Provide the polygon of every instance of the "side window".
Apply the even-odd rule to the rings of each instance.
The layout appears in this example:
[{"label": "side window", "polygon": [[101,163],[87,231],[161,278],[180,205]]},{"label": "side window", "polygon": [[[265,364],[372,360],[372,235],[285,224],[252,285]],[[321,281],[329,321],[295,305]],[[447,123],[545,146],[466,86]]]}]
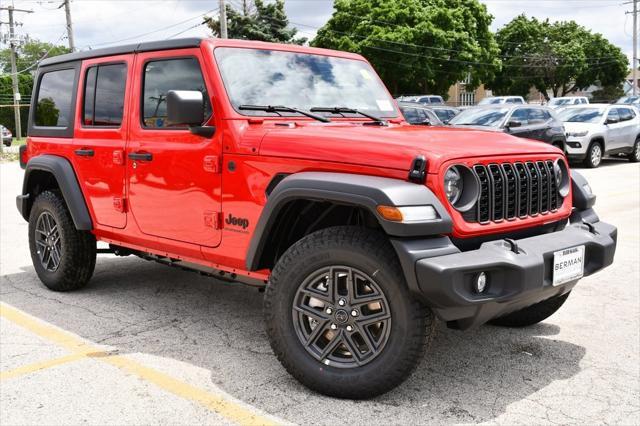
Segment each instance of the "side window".
[{"label": "side window", "polygon": [[625,121],[632,120],[634,116],[631,110],[627,108],[618,108],[618,114],[620,118],[620,121]]},{"label": "side window", "polygon": [[89,126],[119,126],[122,122],[124,107],[124,103],[127,71],[126,64],[112,64],[93,67],[88,69],[85,81],[84,110],[83,115],[83,124]]},{"label": "side window", "polygon": [[196,58],[180,58],[178,59],[157,60],[146,63],[144,70],[143,107],[143,126],[147,128],[182,128],[172,126],[167,120],[166,95],[171,90],[202,91],[205,101],[205,116],[211,116],[211,107],[199,63]]},{"label": "side window", "polygon": [[512,114],[510,118],[510,121],[515,121],[521,123],[521,125],[528,125],[528,109],[524,108],[517,108]]},{"label": "side window", "polygon": [[616,122],[620,121],[620,118],[617,109],[614,108],[610,110],[607,116],[607,120],[611,120],[612,122]]},{"label": "side window", "polygon": [[545,111],[541,109],[528,109],[528,116],[529,124],[540,124],[546,122],[550,117],[547,111]]},{"label": "side window", "polygon": [[65,69],[45,73],[41,78],[37,98],[34,120],[35,126],[64,128],[69,126],[72,121],[71,114],[75,75],[75,69]]}]

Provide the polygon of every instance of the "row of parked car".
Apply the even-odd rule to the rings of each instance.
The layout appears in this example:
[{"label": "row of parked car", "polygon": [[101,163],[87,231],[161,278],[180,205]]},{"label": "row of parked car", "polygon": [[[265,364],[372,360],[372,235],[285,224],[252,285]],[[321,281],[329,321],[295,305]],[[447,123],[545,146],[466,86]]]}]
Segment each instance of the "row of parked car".
[{"label": "row of parked car", "polygon": [[[631,102],[612,104],[589,104],[587,99],[579,97],[559,98],[555,109],[549,106],[526,104],[522,97],[512,96],[485,98],[479,105],[462,110],[444,105],[444,102],[422,103],[419,97],[414,99],[398,98],[398,104],[408,122],[416,125],[449,126],[471,128],[508,133],[520,137],[542,141],[554,145],[565,152],[570,161],[581,162],[587,167],[595,168],[599,166],[605,156],[625,157],[634,162],[640,161],[640,108]],[[562,100],[571,99],[570,103]]]}]

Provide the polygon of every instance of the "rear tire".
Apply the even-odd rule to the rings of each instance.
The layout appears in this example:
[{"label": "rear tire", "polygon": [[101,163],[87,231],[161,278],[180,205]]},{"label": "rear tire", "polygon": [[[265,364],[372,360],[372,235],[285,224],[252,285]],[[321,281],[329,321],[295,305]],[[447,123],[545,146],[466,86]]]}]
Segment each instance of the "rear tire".
[{"label": "rear tire", "polygon": [[264,303],[267,332],[271,346],[277,357],[288,372],[308,388],[329,396],[356,399],[370,398],[386,392],[403,382],[418,365],[433,334],[435,323],[433,313],[410,295],[393,248],[383,234],[370,230],[344,226],[324,229],[304,237],[285,252],[273,270],[266,292]]},{"label": "rear tire", "polygon": [[640,136],[635,142],[632,153],[630,153],[628,157],[629,161],[634,162],[640,162]]},{"label": "rear tire", "polygon": [[527,327],[538,323],[546,319],[552,315],[562,306],[569,296],[570,292],[566,293],[566,294],[548,299],[518,311],[497,318],[490,321],[489,324],[507,327]]},{"label": "rear tire", "polygon": [[70,291],[84,287],[90,279],[94,271],[96,259],[96,241],[94,236],[89,232],[77,230],[64,200],[60,194],[50,191],[46,191],[37,196],[30,213],[29,222],[29,242],[32,260],[36,273],[45,286],[54,291]]},{"label": "rear tire", "polygon": [[592,142],[589,147],[587,152],[587,156],[584,161],[584,165],[589,168],[596,168],[600,166],[604,152],[602,144],[599,142]]}]

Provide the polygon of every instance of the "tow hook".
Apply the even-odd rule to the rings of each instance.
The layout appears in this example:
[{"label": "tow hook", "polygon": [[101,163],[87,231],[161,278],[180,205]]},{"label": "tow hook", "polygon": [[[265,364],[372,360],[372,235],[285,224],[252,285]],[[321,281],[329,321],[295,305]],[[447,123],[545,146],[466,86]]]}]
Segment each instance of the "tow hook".
[{"label": "tow hook", "polygon": [[519,251],[519,248],[515,240],[509,238],[505,238],[504,241],[510,246],[510,250],[514,253],[517,254],[521,253]]},{"label": "tow hook", "polygon": [[589,232],[595,235],[599,234],[598,233],[595,228],[594,225],[584,220],[583,221],[582,223],[588,228]]}]

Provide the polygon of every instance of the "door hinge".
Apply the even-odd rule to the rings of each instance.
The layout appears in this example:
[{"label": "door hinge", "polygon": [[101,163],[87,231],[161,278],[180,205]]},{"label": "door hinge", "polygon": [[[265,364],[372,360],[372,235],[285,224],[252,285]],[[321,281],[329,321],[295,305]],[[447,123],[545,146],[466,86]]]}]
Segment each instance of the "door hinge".
[{"label": "door hinge", "polygon": [[204,170],[208,172],[215,173],[219,173],[220,167],[220,161],[219,156],[215,155],[208,155],[204,157],[203,164]]},{"label": "door hinge", "polygon": [[114,197],[113,200],[113,205],[115,210],[119,212],[124,213],[126,212],[126,198],[122,197]]}]

